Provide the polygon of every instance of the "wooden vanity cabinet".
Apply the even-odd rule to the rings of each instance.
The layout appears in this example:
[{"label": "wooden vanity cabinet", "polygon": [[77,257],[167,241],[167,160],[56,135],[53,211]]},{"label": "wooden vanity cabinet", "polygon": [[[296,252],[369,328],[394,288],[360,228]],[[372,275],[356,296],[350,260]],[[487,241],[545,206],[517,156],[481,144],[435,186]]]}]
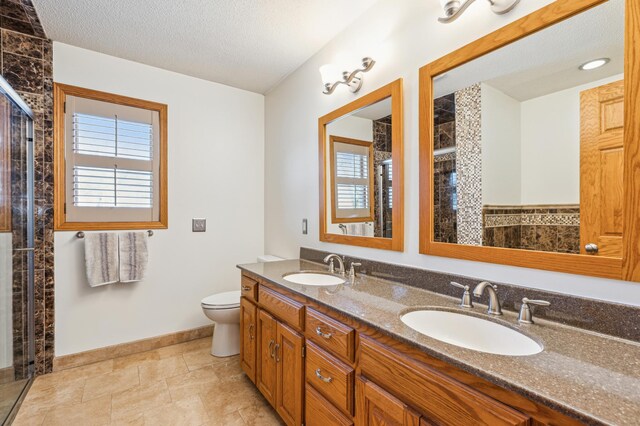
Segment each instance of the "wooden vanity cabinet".
[{"label": "wooden vanity cabinet", "polygon": [[302,296],[263,282],[257,277],[249,295],[256,295],[257,305],[244,297],[241,306],[242,315],[241,364],[248,377],[252,377],[251,360],[254,359],[255,384],[286,424],[292,426],[349,426],[353,425],[424,426],[432,425],[445,426],[485,425],[496,426],[555,425],[576,425],[580,423],[545,406],[534,402],[425,354],[350,318],[317,305]]},{"label": "wooden vanity cabinet", "polygon": [[432,424],[425,420],[421,424],[421,416],[414,411],[408,406],[372,382],[362,377],[358,377],[356,384],[356,397],[358,405],[357,409],[358,413],[356,420],[356,426],[377,426],[381,425],[390,426],[412,426],[427,425]]},{"label": "wooden vanity cabinet", "polygon": [[257,346],[256,379],[256,385],[265,398],[272,406],[275,405],[276,383],[276,364],[274,350],[276,342],[277,320],[266,311],[259,308],[257,318],[258,339]]},{"label": "wooden vanity cabinet", "polygon": [[276,388],[275,409],[287,425],[301,425],[303,417],[304,364],[303,361],[304,340],[302,336],[293,329],[282,323],[277,322],[276,343],[274,350],[276,365]]},{"label": "wooden vanity cabinet", "polygon": [[245,298],[241,298],[240,309],[240,348],[241,346],[240,359],[241,367],[251,381],[256,383],[256,369],[257,329],[257,306]]}]

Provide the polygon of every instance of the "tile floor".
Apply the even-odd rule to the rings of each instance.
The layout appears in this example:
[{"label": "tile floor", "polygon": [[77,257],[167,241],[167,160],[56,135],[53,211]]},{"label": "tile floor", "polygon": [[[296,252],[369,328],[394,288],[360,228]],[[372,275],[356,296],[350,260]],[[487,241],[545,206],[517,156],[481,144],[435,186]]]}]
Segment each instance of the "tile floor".
[{"label": "tile floor", "polygon": [[281,425],[278,416],[240,369],[238,357],[216,358],[210,355],[210,338],[206,338],[124,357],[53,373],[36,378],[19,411],[13,426],[58,425],[70,426],[81,425],[131,425],[240,426],[251,425],[260,426]]}]

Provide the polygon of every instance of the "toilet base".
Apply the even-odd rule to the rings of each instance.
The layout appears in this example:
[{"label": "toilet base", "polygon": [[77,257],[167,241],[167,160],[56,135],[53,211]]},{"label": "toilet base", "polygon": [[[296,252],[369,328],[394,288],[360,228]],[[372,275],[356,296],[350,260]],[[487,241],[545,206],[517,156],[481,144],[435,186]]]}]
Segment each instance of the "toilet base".
[{"label": "toilet base", "polygon": [[213,356],[220,357],[227,357],[236,355],[240,353],[240,329],[239,324],[220,324],[216,323],[214,327],[212,342],[211,353]]}]

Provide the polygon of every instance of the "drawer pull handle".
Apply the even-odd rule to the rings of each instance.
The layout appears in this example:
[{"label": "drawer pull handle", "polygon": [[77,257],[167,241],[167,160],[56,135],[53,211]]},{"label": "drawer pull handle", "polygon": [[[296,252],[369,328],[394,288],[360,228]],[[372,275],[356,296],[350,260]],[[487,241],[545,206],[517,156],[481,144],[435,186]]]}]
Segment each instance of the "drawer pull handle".
[{"label": "drawer pull handle", "polygon": [[274,352],[272,348],[273,347],[274,341],[272,340],[270,340],[268,348],[269,353],[271,357],[271,358],[275,358]]},{"label": "drawer pull handle", "polygon": [[242,290],[246,292],[246,291],[250,291],[251,289],[251,287],[249,286],[244,286],[243,284],[242,289]]},{"label": "drawer pull handle", "polygon": [[321,373],[321,369],[316,369],[315,372],[316,376],[321,380],[326,383],[331,383],[333,379],[330,377],[324,377]]},{"label": "drawer pull handle", "polygon": [[254,340],[254,336],[253,332],[254,328],[254,324],[250,324],[249,327],[249,334],[250,340]]},{"label": "drawer pull handle", "polygon": [[325,339],[329,339],[332,337],[332,333],[323,333],[319,325],[316,329],[316,334],[319,336],[324,338]]}]

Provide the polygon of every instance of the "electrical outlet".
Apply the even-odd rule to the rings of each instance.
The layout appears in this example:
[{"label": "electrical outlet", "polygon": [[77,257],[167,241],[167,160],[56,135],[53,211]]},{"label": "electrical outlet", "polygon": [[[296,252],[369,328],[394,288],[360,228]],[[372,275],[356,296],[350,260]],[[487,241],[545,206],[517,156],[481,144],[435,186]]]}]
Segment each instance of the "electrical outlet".
[{"label": "electrical outlet", "polygon": [[192,221],[192,232],[206,232],[206,219],[204,218],[193,218]]}]

